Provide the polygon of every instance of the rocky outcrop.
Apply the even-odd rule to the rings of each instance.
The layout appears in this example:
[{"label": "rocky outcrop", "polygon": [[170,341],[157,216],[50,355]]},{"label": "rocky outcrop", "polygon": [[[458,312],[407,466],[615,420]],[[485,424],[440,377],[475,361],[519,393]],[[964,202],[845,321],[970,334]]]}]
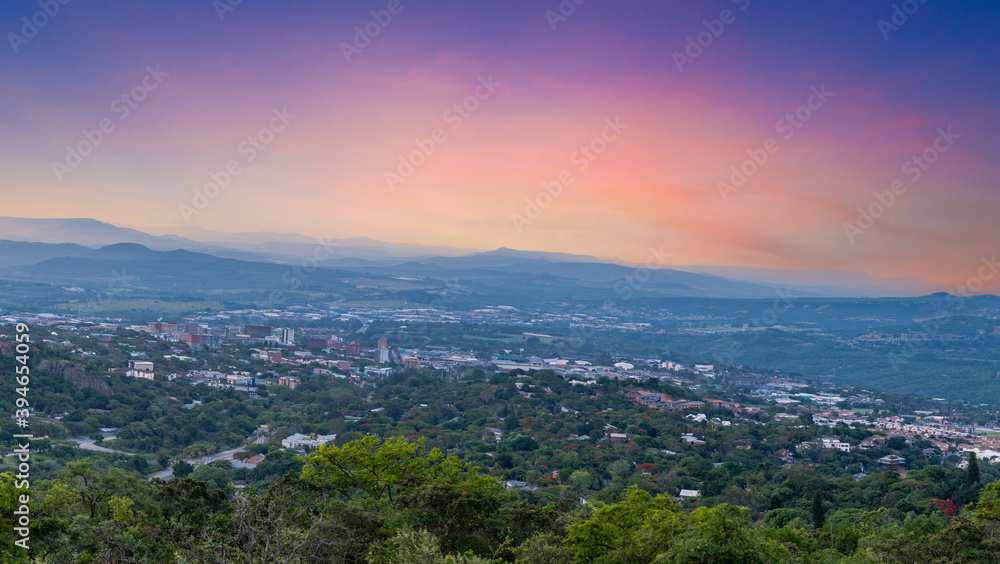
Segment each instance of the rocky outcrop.
[{"label": "rocky outcrop", "polygon": [[111,396],[113,393],[107,383],[81,366],[65,360],[49,361],[51,360],[43,360],[38,365],[37,370],[48,372],[54,375],[58,376],[71,383],[78,388],[92,388],[105,395]]},{"label": "rocky outcrop", "polygon": [[[97,376],[90,372],[83,366],[64,360],[42,360],[35,370],[48,372],[54,375],[58,376],[71,383],[78,388],[92,388],[104,395],[110,396],[114,394],[107,383]],[[0,356],[15,356],[15,342],[10,340],[0,340]]]}]

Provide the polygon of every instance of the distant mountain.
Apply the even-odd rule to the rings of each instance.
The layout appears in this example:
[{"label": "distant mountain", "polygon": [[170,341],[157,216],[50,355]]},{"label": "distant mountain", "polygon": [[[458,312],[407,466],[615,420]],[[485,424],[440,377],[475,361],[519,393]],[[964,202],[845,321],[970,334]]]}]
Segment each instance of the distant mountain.
[{"label": "distant mountain", "polygon": [[166,237],[180,237],[216,246],[268,254],[277,254],[293,256],[311,256],[318,245],[327,247],[337,258],[403,258],[437,256],[458,256],[478,252],[474,249],[465,249],[447,246],[389,243],[378,241],[365,237],[320,240],[296,233],[248,232],[236,233],[213,231],[191,226],[172,228],[150,227],[138,228],[145,232]]},{"label": "distant mountain", "polygon": [[476,253],[474,255],[484,256],[511,257],[525,259],[539,259],[552,261],[571,262],[607,262],[611,263],[615,261],[601,259],[593,256],[566,253],[539,251],[527,251],[511,249],[502,247],[495,250]]},{"label": "distant mountain", "polygon": [[709,274],[760,284],[779,286],[794,286],[823,295],[851,297],[907,297],[922,296],[941,290],[941,285],[913,276],[898,278],[883,278],[860,272],[837,270],[773,269],[747,267],[690,265],[672,267],[687,272]]},{"label": "distant mountain", "polygon": [[168,243],[162,239],[137,230],[123,228],[95,220],[83,218],[59,218],[43,219],[0,217],[0,240],[48,243],[72,243],[84,246],[102,246],[125,242],[139,243],[154,248],[169,246],[176,248],[176,243]]},{"label": "distant mountain", "polygon": [[79,245],[66,243],[60,244],[50,244],[44,243],[0,240],[0,268],[6,268],[31,265],[51,258],[77,256],[90,252],[92,249]]},{"label": "distant mountain", "polygon": [[[125,285],[131,288],[157,292],[194,293],[224,289],[253,292],[303,290],[329,293],[365,291],[377,294],[436,291],[446,287],[460,286],[467,295],[484,303],[524,304],[542,301],[583,299],[604,302],[642,297],[677,297],[774,298],[773,288],[712,276],[662,269],[637,282],[635,268],[606,263],[560,262],[486,253],[464,257],[437,257],[394,264],[377,262],[346,265],[341,261],[332,261],[335,267],[319,268],[305,273],[287,265],[236,260],[183,250],[157,251],[138,244],[120,243],[95,249],[72,246],[46,251],[42,243],[40,256],[66,254],[45,259],[33,264],[6,268],[0,278],[43,281],[92,288]],[[5,246],[23,253],[16,245],[0,245],[0,261],[6,260],[2,252]]]},{"label": "distant mountain", "polygon": [[[9,241],[0,245],[0,267],[25,266],[47,259],[81,256],[81,248],[102,247],[119,243],[136,243],[157,251],[185,250],[238,261],[278,264],[294,267],[307,257],[327,256],[321,267],[358,269],[390,276],[408,276],[407,270],[433,275],[434,268],[456,272],[469,269],[505,270],[509,273],[564,275],[584,284],[619,284],[640,267],[620,260],[565,253],[519,250],[503,247],[489,251],[443,246],[386,243],[363,237],[322,241],[299,234],[263,232],[228,233],[187,226],[176,228],[128,228],[84,218],[42,219],[0,217],[0,239]],[[656,269],[650,282],[627,292],[619,286],[620,295],[634,295],[646,292],[675,292],[679,295],[747,296],[760,294],[764,287],[773,297],[775,287],[791,289],[799,296],[849,297],[903,297],[924,295],[942,288],[918,277],[888,279],[857,272],[837,270],[806,270],[694,265]],[[17,243],[50,243],[56,247],[18,247]]]},{"label": "distant mountain", "polygon": [[[237,258],[243,260],[268,260],[268,258],[223,247],[215,246],[175,236],[165,237],[155,236],[138,230],[120,227],[88,218],[22,218],[0,217],[0,240],[16,242],[29,242],[59,244],[69,243],[85,247],[99,247],[123,243],[137,243],[156,250],[169,250],[184,249],[209,253],[219,257]],[[0,258],[0,265],[4,264]]]}]

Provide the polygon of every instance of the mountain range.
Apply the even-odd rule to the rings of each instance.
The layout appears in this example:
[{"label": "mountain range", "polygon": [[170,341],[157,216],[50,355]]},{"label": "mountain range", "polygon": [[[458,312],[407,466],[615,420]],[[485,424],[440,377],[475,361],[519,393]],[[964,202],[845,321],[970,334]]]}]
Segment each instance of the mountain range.
[{"label": "mountain range", "polygon": [[343,288],[347,279],[370,277],[389,287],[424,289],[459,283],[479,291],[505,293],[544,287],[548,296],[628,298],[636,296],[744,298],[774,298],[777,289],[787,289],[802,297],[903,297],[924,295],[939,289],[935,284],[915,277],[891,279],[842,270],[789,270],[699,265],[666,267],[648,271],[620,260],[572,254],[502,248],[490,251],[441,246],[384,243],[363,237],[323,241],[294,233],[228,233],[189,227],[175,229],[121,227],[91,219],[39,219],[0,217],[0,279],[57,281],[68,284],[94,285],[116,273],[118,277],[140,282],[143,287],[167,290],[280,288],[286,286],[320,289]]}]

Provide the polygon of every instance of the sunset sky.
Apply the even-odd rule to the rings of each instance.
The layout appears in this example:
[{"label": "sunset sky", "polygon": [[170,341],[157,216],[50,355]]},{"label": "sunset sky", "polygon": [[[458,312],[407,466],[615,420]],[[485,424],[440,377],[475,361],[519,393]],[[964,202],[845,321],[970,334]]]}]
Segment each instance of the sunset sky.
[{"label": "sunset sky", "polygon": [[[651,246],[669,251],[675,264],[848,269],[884,276],[915,275],[946,284],[960,284],[978,273],[985,257],[1000,253],[1000,124],[997,99],[1000,94],[1000,6],[996,2],[725,0],[693,2],[585,0],[543,1],[412,0],[361,2],[231,0],[113,1],[99,3],[70,0],[49,17],[36,1],[8,0],[0,8],[5,43],[0,51],[0,215],[19,217],[88,217],[125,226],[196,226],[212,230],[296,232],[321,238],[367,237],[391,242],[557,251],[645,261]],[[228,165],[239,171],[212,199],[195,196]],[[738,189],[730,178],[740,165],[751,174]],[[858,225],[860,207],[880,216]],[[89,153],[77,162],[66,146]],[[573,182],[553,188],[561,174]]]}]

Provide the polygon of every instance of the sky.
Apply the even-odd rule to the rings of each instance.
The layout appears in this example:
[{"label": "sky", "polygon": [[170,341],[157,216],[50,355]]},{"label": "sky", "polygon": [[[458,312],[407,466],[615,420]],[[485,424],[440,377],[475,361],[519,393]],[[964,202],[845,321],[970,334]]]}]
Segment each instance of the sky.
[{"label": "sky", "polygon": [[885,277],[918,276],[943,284],[995,286],[1000,279],[994,257],[1000,250],[998,72],[1000,5],[988,1],[884,0],[811,1],[709,0],[698,2],[609,0],[463,1],[175,0],[168,2],[49,0],[7,0],[0,8],[0,176],[0,215],[16,217],[88,217],[120,225],[300,233],[324,239],[364,236],[389,242],[569,252],[641,262],[669,257],[670,263],[864,271]]}]

